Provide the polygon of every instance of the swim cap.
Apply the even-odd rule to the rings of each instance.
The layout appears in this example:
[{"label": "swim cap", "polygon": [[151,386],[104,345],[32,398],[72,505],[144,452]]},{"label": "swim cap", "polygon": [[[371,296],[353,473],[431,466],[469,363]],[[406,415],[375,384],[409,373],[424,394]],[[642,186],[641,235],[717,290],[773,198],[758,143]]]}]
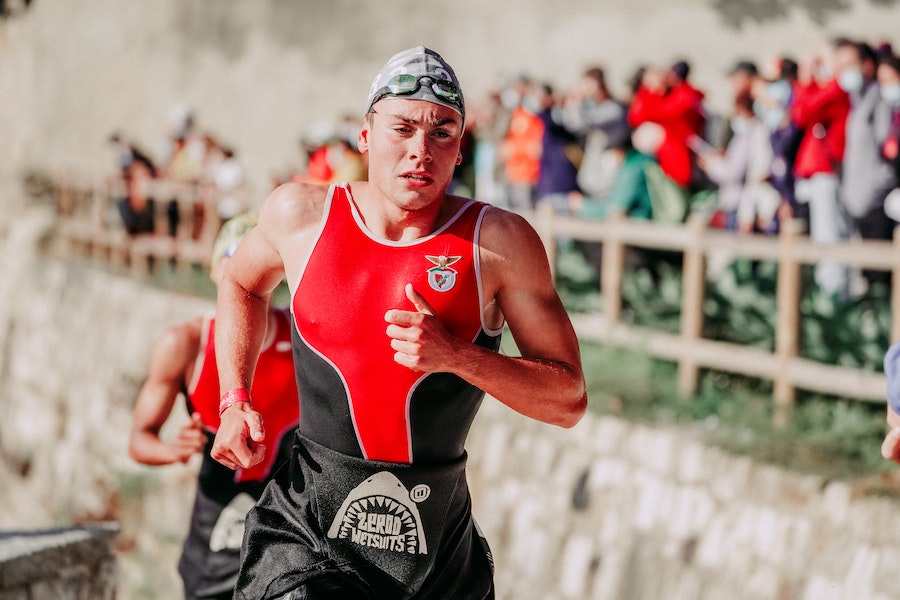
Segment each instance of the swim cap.
[{"label": "swim cap", "polygon": [[240,214],[226,221],[222,226],[213,245],[213,249],[209,267],[213,268],[223,257],[231,255],[241,240],[257,223],[257,215],[255,211],[248,211],[248,212]]},{"label": "swim cap", "polygon": [[[399,52],[386,62],[373,81],[368,96],[365,114],[369,113],[374,103],[384,97],[390,96],[424,100],[446,106],[456,111],[465,120],[465,106],[462,91],[458,80],[451,66],[436,52],[423,46],[418,46]],[[407,79],[416,83],[414,90],[406,91],[393,85],[399,75],[408,75]],[[431,78],[431,82],[421,81],[423,77]]]}]

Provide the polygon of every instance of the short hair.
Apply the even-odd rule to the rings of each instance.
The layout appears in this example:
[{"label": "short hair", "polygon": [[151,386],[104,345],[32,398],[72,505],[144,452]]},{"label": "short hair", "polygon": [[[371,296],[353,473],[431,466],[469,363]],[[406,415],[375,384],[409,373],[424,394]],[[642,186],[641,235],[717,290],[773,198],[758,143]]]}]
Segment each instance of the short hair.
[{"label": "short hair", "polygon": [[607,89],[604,70],[598,66],[593,67],[589,68],[584,72],[583,76],[594,80],[597,84],[603,91]]},{"label": "short hair", "polygon": [[891,69],[900,74],[900,56],[891,54],[882,57],[879,62],[879,65],[884,65]]}]

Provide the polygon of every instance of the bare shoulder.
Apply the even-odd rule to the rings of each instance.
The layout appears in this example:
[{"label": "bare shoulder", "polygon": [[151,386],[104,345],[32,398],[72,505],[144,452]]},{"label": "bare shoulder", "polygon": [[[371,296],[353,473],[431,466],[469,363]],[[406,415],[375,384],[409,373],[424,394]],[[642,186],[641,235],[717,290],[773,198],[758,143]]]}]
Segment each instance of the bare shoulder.
[{"label": "bare shoulder", "polygon": [[516,213],[496,207],[490,207],[485,213],[482,224],[479,240],[483,259],[489,260],[497,260],[505,263],[510,262],[530,261],[546,262],[546,253],[541,239],[530,223],[523,217]]},{"label": "bare shoulder", "polygon": [[170,353],[182,353],[196,347],[199,343],[202,332],[203,319],[199,317],[189,321],[167,328],[159,337],[157,343],[157,348]]},{"label": "bare shoulder", "polygon": [[279,186],[272,191],[264,202],[260,212],[259,223],[262,229],[276,236],[280,233],[295,232],[299,229],[304,229],[319,223],[328,194],[328,186],[305,183],[297,183],[291,182]]},{"label": "bare shoulder", "polygon": [[178,378],[183,376],[200,351],[203,319],[199,317],[190,321],[167,328],[158,338],[154,347],[149,376],[157,378]]}]

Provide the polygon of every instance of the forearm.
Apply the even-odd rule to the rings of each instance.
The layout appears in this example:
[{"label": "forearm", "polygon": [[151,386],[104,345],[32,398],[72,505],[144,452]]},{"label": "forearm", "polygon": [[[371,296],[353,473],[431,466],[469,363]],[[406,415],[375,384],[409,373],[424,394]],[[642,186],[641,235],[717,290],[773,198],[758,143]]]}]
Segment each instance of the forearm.
[{"label": "forearm", "polygon": [[269,297],[254,296],[227,275],[220,283],[217,297],[215,343],[220,385],[220,389],[223,393],[235,388],[243,388],[250,389],[260,348],[266,332]]},{"label": "forearm", "polygon": [[453,356],[452,372],[523,415],[551,424],[572,428],[585,413],[587,399],[583,378],[579,368],[559,361],[505,356],[473,344],[462,342]]},{"label": "forearm", "polygon": [[128,449],[130,457],[138,463],[153,466],[159,466],[171,464],[180,461],[181,456],[178,450],[172,444],[162,441],[159,437],[158,432],[140,431],[132,434]]}]

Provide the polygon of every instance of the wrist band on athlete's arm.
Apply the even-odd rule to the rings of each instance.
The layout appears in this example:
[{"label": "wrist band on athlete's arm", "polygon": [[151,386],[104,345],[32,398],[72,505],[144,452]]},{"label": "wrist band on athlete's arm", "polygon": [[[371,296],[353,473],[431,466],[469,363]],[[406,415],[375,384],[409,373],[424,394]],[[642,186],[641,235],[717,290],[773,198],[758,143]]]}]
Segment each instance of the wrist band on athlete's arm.
[{"label": "wrist band on athlete's arm", "polygon": [[224,394],[221,398],[219,406],[219,412],[220,418],[224,411],[233,405],[240,402],[245,402],[250,403],[251,401],[250,394],[248,390],[244,388],[235,388]]}]

